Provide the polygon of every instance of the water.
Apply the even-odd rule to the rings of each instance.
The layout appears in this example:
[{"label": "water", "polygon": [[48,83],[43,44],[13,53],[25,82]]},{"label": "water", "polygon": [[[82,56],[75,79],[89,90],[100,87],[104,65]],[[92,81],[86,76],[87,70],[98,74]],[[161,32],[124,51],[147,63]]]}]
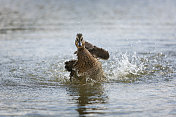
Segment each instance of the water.
[{"label": "water", "polygon": [[[95,116],[160,116],[176,116],[176,47],[176,17],[175,13],[176,9],[176,2],[173,0],[133,0],[133,2],[130,0],[96,0],[92,1],[88,0],[54,0],[50,1],[48,0],[22,0],[0,0],[0,116],[7,116]],[[73,54],[76,49],[74,42],[76,33],[83,33],[84,39],[100,47],[104,48],[110,52],[110,59],[106,61],[101,60],[103,67],[109,81],[102,83],[90,83],[86,84],[70,83],[69,78],[69,73],[65,71],[64,66],[65,61],[76,58],[77,57]]]}]

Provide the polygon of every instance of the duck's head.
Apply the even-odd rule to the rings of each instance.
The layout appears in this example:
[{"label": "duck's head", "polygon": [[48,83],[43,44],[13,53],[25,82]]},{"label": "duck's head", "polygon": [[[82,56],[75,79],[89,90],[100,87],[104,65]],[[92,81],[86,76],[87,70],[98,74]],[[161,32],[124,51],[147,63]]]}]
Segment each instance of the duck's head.
[{"label": "duck's head", "polygon": [[75,44],[78,49],[80,48],[84,48],[85,46],[85,41],[83,39],[83,35],[80,33],[79,32],[76,36]]}]

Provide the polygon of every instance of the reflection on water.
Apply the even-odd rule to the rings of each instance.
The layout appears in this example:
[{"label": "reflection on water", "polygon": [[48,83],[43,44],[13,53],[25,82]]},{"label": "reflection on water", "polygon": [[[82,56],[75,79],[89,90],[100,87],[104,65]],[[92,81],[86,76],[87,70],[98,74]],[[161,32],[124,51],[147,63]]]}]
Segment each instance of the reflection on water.
[{"label": "reflection on water", "polygon": [[69,94],[72,98],[73,102],[74,100],[77,105],[77,107],[76,112],[77,110],[80,116],[85,116],[93,113],[94,115],[99,114],[104,114],[103,110],[107,109],[105,108],[103,104],[107,103],[107,100],[108,98],[104,92],[103,86],[100,84],[87,84],[83,85],[77,84],[79,85],[71,85],[67,90]]},{"label": "reflection on water", "polygon": [[[130,0],[96,0],[92,1],[88,0],[54,0],[50,1],[46,0],[0,0],[0,93],[0,116],[71,116],[112,116],[116,115],[121,116],[176,116],[175,99],[176,94],[175,90],[176,64],[176,32],[176,17],[175,13],[176,9],[176,1],[172,0],[133,0],[133,2]],[[69,74],[64,68],[64,62],[71,59],[75,59],[77,57],[73,54],[76,49],[74,42],[76,33],[83,33],[84,39],[100,47],[104,48],[110,52],[110,59],[107,61],[101,60],[105,72],[109,81],[101,84],[80,84],[70,83],[69,78]]]}]

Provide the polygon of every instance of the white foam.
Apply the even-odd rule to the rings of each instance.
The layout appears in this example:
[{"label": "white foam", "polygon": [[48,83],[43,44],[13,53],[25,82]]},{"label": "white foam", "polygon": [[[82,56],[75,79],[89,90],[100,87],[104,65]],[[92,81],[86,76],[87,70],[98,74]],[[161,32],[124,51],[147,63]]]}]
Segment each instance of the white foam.
[{"label": "white foam", "polygon": [[140,75],[143,72],[144,66],[142,62],[141,63],[139,59],[136,55],[135,53],[133,56],[127,55],[127,53],[123,54],[121,54],[121,56],[117,58],[115,58],[116,60],[114,64],[115,65],[117,66],[113,66],[116,68],[113,68],[112,73],[113,74],[110,78],[110,79],[115,80],[123,80],[121,81],[128,80],[135,80],[139,74]]}]

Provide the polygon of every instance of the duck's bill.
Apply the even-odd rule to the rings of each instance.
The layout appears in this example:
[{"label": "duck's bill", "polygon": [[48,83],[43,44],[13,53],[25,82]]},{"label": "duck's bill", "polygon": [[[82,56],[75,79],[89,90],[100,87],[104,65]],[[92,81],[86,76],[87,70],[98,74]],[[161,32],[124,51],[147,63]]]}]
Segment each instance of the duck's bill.
[{"label": "duck's bill", "polygon": [[78,47],[82,47],[82,43],[80,42],[78,42]]}]

